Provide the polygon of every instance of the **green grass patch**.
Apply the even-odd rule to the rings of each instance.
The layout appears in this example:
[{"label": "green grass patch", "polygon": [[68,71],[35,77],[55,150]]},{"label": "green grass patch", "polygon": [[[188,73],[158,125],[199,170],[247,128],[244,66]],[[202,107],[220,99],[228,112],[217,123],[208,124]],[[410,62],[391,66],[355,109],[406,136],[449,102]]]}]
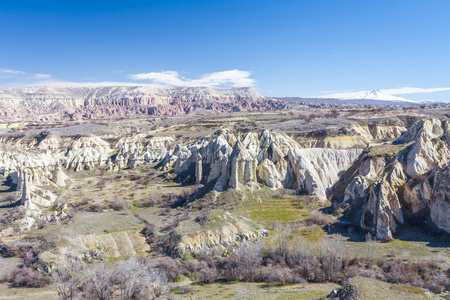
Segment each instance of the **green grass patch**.
[{"label": "green grass patch", "polygon": [[304,228],[300,231],[304,238],[309,242],[317,243],[322,242],[322,241],[325,237],[327,234],[322,228],[318,226],[315,226],[311,228]]},{"label": "green grass patch", "polygon": [[266,226],[273,222],[279,222],[283,224],[295,221],[309,218],[309,212],[305,209],[303,209],[301,204],[296,201],[294,197],[290,196],[286,196],[281,198],[275,197],[265,199],[260,203],[256,202],[248,204],[242,208],[242,214]]},{"label": "green grass patch", "polygon": [[389,288],[397,292],[401,292],[407,294],[414,294],[418,295],[425,296],[425,294],[422,288],[414,286],[404,285],[393,285]]}]

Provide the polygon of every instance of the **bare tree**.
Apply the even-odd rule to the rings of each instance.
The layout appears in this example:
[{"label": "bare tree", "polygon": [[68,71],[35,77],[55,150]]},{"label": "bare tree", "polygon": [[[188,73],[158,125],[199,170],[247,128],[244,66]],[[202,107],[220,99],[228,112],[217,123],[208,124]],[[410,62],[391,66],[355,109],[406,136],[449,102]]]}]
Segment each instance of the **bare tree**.
[{"label": "bare tree", "polygon": [[120,292],[120,299],[124,300],[128,300],[133,298],[142,299],[147,299],[151,285],[150,271],[146,267],[144,262],[135,258],[131,258],[126,261],[121,262],[118,268],[118,272],[116,276],[116,282],[118,283]]},{"label": "bare tree", "polygon": [[93,270],[87,270],[87,279],[84,286],[84,293],[90,297],[95,297],[99,300],[110,300],[117,288],[115,284],[116,274],[116,269],[109,267],[105,267]]},{"label": "bare tree", "polygon": [[151,284],[150,283],[150,288],[153,295],[156,298],[160,297],[164,293],[167,286],[168,279],[166,273],[162,270],[151,268],[149,271],[149,276]]},{"label": "bare tree", "polygon": [[274,231],[277,237],[278,243],[278,251],[284,256],[287,252],[290,236],[292,232],[292,227],[288,224],[284,225],[280,224],[282,223],[276,222],[274,226]]},{"label": "bare tree", "polygon": [[53,281],[57,289],[59,295],[61,299],[66,300],[70,300],[74,299],[77,291],[77,287],[82,283],[83,277],[84,263],[78,258],[68,254],[65,259],[65,262],[57,266],[56,272],[53,273]]},{"label": "bare tree", "polygon": [[143,259],[131,258],[126,261],[121,262],[118,266],[114,267],[106,266],[93,270],[88,270],[85,275],[86,279],[84,286],[85,295],[90,299],[106,300],[119,297],[120,300],[141,299],[152,299],[161,296],[166,290],[168,280],[166,274],[163,270],[149,268]]},{"label": "bare tree", "polygon": [[329,241],[324,241],[322,245],[323,248],[322,267],[326,280],[335,282],[340,277],[343,264],[344,247],[342,241],[337,235],[335,240]]},{"label": "bare tree", "polygon": [[262,249],[262,242],[257,242],[255,243],[245,243],[241,244],[237,250],[238,265],[241,273],[243,275],[243,279],[250,281],[252,281],[256,275],[256,270],[262,263],[262,256],[263,258]]}]

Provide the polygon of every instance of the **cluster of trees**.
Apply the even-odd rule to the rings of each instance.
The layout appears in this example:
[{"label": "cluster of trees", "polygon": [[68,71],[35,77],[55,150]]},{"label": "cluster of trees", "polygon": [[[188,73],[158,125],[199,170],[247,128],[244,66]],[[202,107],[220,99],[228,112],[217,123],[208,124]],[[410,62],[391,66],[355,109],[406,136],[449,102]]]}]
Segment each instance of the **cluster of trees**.
[{"label": "cluster of trees", "polygon": [[313,119],[322,118],[336,118],[340,116],[340,113],[335,109],[334,109],[329,112],[330,113],[320,114],[312,113],[308,115],[299,114],[297,117],[298,120],[303,120],[307,123],[310,123]]},{"label": "cluster of trees", "polygon": [[149,267],[145,259],[131,258],[122,262],[116,266],[111,266],[105,265],[100,268],[87,268],[81,259],[68,255],[63,263],[60,264],[53,273],[52,278],[61,299],[66,300],[70,300],[74,299],[76,295],[82,293],[83,299],[90,299],[107,300],[112,298],[124,300],[137,299],[151,299],[159,297],[167,291],[167,285],[168,279],[164,270]]},{"label": "cluster of trees", "polygon": [[[270,285],[315,282],[333,282],[340,283],[349,278],[360,276],[376,279],[392,283],[398,283],[427,288],[436,293],[440,293],[450,289],[450,270],[442,269],[442,262],[431,260],[418,260],[414,261],[399,258],[391,260],[381,259],[375,260],[370,247],[364,255],[356,257],[351,257],[347,255],[342,243],[338,241],[324,243],[318,248],[311,247],[301,239],[290,243],[286,242],[286,231],[280,230],[278,234],[278,244],[271,247],[265,247],[260,243],[245,243],[238,247],[235,252],[219,258],[206,254],[199,255],[185,264],[185,275],[190,276],[193,280],[201,282],[213,282],[217,280],[259,282],[264,282]],[[373,246],[368,242],[368,247]]]},{"label": "cluster of trees", "polygon": [[[260,242],[245,242],[233,250],[221,255],[206,250],[191,257],[177,257],[181,254],[175,251],[165,253],[172,256],[164,259],[160,268],[171,274],[169,279],[174,279],[182,275],[190,277],[195,282],[214,282],[218,280],[256,282],[264,282],[270,285],[313,282],[333,282],[340,283],[349,278],[360,276],[372,278],[392,283],[400,283],[427,288],[437,293],[450,289],[450,269],[444,269],[442,261],[430,259],[424,260],[404,258],[375,258],[374,251],[375,245],[367,241],[367,251],[358,256],[348,255],[341,239],[337,236],[331,240],[324,241],[320,246],[313,246],[294,233],[294,228],[276,223],[273,229],[274,243],[270,246],[265,246]],[[313,219],[314,224],[329,223],[318,213]],[[148,228],[144,234],[153,235],[153,228]],[[198,222],[203,219],[199,215]]]}]

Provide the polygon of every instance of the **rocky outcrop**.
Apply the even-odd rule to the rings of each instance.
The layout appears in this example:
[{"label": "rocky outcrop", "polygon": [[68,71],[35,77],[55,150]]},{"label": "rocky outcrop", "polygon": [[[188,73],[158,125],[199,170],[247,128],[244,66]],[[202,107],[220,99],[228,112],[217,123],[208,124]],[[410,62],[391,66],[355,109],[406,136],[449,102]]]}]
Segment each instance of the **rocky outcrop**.
[{"label": "rocky outcrop", "polygon": [[[249,219],[235,216],[228,212],[220,213],[213,211],[214,217],[210,217],[214,221],[208,221],[205,225],[201,225],[194,221],[184,221],[173,231],[172,236],[178,236],[173,239],[177,241],[172,247],[176,248],[171,250],[180,254],[191,253],[198,253],[204,251],[208,251],[218,255],[222,255],[232,247],[244,241],[254,241],[262,237],[267,235],[267,230],[261,227],[261,225]],[[215,225],[209,225],[210,222]]]},{"label": "rocky outcrop", "polygon": [[406,142],[415,141],[408,153],[406,159],[406,173],[413,178],[424,174],[436,166],[442,167],[447,164],[450,158],[450,151],[448,145],[448,140],[444,134],[449,132],[448,123],[437,120],[425,120],[416,124],[403,136],[398,140],[401,142]]},{"label": "rocky outcrop", "polygon": [[423,120],[416,123],[391,145],[381,145],[367,150],[333,187],[331,192],[334,204],[345,209],[344,216],[355,224],[371,232],[379,239],[390,239],[396,231],[397,227],[406,221],[423,222],[427,220],[440,229],[450,232],[450,228],[447,216],[446,184],[450,154],[448,139],[449,123],[435,120]]},{"label": "rocky outcrop", "polygon": [[361,228],[372,231],[376,234],[377,239],[383,240],[385,239],[392,238],[392,233],[396,231],[397,224],[403,224],[404,220],[398,197],[397,195],[390,185],[386,180],[382,179],[372,184],[369,190],[368,196],[362,208],[363,211],[361,221]]},{"label": "rocky outcrop", "polygon": [[216,133],[208,138],[203,138],[191,144],[183,145],[177,145],[173,152],[168,152],[162,163],[165,169],[171,169],[184,178],[191,175],[194,181],[204,184],[214,183],[214,190],[223,191],[228,188],[239,189],[239,185],[245,185],[255,182],[260,182],[272,188],[287,188],[300,189],[306,193],[316,195],[322,199],[326,198],[327,191],[339,178],[339,173],[347,169],[359,155],[363,151],[359,149],[344,150],[324,149],[303,149],[292,139],[279,133],[264,131],[260,134],[251,132],[236,136],[227,129]]},{"label": "rocky outcrop", "polygon": [[358,149],[344,150],[322,149],[302,149],[294,148],[288,153],[289,163],[289,170],[293,173],[289,177],[295,183],[285,186],[296,188],[308,194],[316,195],[323,199],[326,198],[327,189],[331,187],[334,183],[338,181],[340,172],[346,170],[358,157],[362,150]]},{"label": "rocky outcrop", "polygon": [[39,188],[35,186],[30,182],[28,172],[27,170],[21,171],[22,175],[20,179],[22,181],[20,185],[22,190],[22,194],[20,200],[20,204],[26,208],[30,210],[35,210],[39,211],[41,207],[42,208],[46,208],[50,207],[55,203],[57,196],[52,193],[51,191]]},{"label": "rocky outcrop", "polygon": [[106,165],[110,158],[109,154],[111,151],[109,144],[98,137],[93,135],[87,137],[82,137],[74,141],[69,147],[67,151],[66,160],[66,168],[73,169],[74,171],[87,170],[92,170],[98,167]]},{"label": "rocky outcrop", "polygon": [[[99,249],[106,254],[107,258],[130,257],[138,255],[143,255],[150,249],[144,238],[139,232],[131,231],[120,231],[116,232],[103,234],[90,234],[77,236],[74,242],[76,242],[79,250],[95,251]],[[80,244],[83,247],[79,247]]]},{"label": "rocky outcrop", "polygon": [[363,148],[370,144],[395,140],[401,136],[407,129],[401,125],[385,125],[381,124],[377,125],[362,125],[354,124],[354,125],[340,129],[339,131],[333,130],[328,131],[324,130],[320,130],[311,132],[306,136],[302,138],[299,142],[301,146],[309,148],[323,148],[342,149]]},{"label": "rocky outcrop", "polygon": [[58,165],[57,164],[56,169],[53,174],[53,181],[57,186],[62,187],[66,186],[66,181],[70,180],[69,176],[66,175],[63,171],[60,165]]},{"label": "rocky outcrop", "polygon": [[256,181],[256,161],[254,164],[254,159],[244,147],[240,141],[237,141],[231,154],[230,159],[230,179],[229,184],[231,188],[235,189],[239,189],[239,183],[244,184],[244,185],[254,181]]},{"label": "rocky outcrop", "polygon": [[450,233],[450,167],[448,165],[444,168],[436,170],[434,177],[434,183],[429,201],[430,218],[433,224],[438,228],[445,231],[445,232]]},{"label": "rocky outcrop", "polygon": [[278,189],[283,187],[282,182],[282,177],[279,173],[274,164],[271,160],[267,159],[264,159],[258,167],[258,177],[261,182],[271,188],[276,188]]},{"label": "rocky outcrop", "polygon": [[139,165],[145,163],[153,163],[161,161],[172,151],[168,148],[175,143],[174,137],[154,137],[146,138],[145,136],[137,134],[136,136],[119,139],[115,144],[114,152],[116,152],[113,162],[119,168],[134,168]]}]

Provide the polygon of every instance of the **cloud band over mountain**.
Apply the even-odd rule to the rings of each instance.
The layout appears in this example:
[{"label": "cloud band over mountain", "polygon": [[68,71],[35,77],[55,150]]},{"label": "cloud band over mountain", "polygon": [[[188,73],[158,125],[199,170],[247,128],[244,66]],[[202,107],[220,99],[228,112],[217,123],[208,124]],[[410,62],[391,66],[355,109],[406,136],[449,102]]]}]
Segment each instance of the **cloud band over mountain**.
[{"label": "cloud band over mountain", "polygon": [[209,73],[201,75],[199,79],[190,79],[183,77],[176,71],[168,71],[144,73],[129,75],[129,78],[133,80],[148,80],[153,83],[171,86],[186,86],[190,87],[195,86],[206,86],[217,87],[221,86],[244,87],[249,87],[254,86],[256,80],[250,78],[251,72],[234,69],[225,71]]}]

